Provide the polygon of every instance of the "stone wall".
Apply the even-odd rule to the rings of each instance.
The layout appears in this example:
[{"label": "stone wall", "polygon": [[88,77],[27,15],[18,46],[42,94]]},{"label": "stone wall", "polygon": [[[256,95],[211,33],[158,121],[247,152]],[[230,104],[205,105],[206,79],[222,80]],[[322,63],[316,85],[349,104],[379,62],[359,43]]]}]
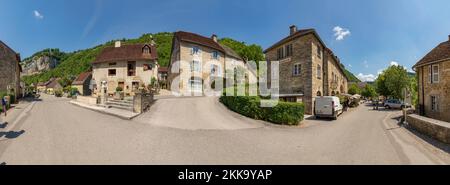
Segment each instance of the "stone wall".
[{"label": "stone wall", "polygon": [[86,104],[95,105],[99,103],[98,100],[98,98],[97,97],[87,96],[77,96],[77,98],[76,98],[78,102],[84,103]]},{"label": "stone wall", "polygon": [[133,98],[133,112],[137,113],[141,113],[147,110],[151,105],[154,101],[154,97],[153,93],[136,93],[134,97]]},{"label": "stone wall", "polygon": [[14,89],[16,93],[16,97],[20,97],[20,71],[18,58],[16,53],[2,42],[0,40],[0,91],[6,91],[8,86],[9,86]]},{"label": "stone wall", "polygon": [[[433,65],[439,65],[439,83],[430,83],[429,76],[429,65],[419,67],[415,70],[418,72],[419,78],[418,80],[419,84],[418,92],[419,94],[419,105],[424,108],[424,115],[431,118],[440,120],[450,122],[450,59]],[[431,96],[435,96],[438,97],[438,110],[432,110],[431,105]]]},{"label": "stone wall", "polygon": [[406,116],[406,121],[411,127],[420,132],[424,134],[434,138],[442,142],[450,144],[450,123],[429,118],[421,116],[415,114],[411,114]]}]

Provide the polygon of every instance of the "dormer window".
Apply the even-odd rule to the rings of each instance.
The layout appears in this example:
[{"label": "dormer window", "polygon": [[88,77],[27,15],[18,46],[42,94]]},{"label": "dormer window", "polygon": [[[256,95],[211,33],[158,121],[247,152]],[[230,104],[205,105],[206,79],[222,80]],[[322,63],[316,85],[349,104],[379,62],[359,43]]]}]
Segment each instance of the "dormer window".
[{"label": "dormer window", "polygon": [[143,53],[146,54],[150,54],[150,48],[147,46],[146,45],[143,49]]}]

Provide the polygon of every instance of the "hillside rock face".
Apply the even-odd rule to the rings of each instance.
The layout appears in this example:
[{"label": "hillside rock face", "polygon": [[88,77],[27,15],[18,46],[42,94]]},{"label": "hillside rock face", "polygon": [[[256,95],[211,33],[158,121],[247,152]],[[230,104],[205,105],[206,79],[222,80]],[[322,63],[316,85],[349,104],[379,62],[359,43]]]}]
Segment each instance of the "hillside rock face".
[{"label": "hillside rock face", "polygon": [[24,62],[23,66],[23,70],[22,75],[26,76],[29,75],[37,74],[43,72],[41,71],[46,71],[54,68],[58,65],[60,61],[57,59],[52,57],[46,56],[41,56],[39,57],[35,57],[29,61]]}]

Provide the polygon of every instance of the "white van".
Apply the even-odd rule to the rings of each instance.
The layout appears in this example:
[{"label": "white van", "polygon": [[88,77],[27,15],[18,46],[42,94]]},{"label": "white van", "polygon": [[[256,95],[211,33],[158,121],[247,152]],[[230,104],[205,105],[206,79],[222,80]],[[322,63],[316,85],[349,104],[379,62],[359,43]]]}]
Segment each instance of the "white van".
[{"label": "white van", "polygon": [[343,106],[340,104],[340,100],[338,97],[332,96],[324,96],[320,97],[316,97],[315,102],[314,113],[316,117],[316,118],[325,117],[330,117],[334,119],[337,119],[338,115],[342,114],[343,110]]}]

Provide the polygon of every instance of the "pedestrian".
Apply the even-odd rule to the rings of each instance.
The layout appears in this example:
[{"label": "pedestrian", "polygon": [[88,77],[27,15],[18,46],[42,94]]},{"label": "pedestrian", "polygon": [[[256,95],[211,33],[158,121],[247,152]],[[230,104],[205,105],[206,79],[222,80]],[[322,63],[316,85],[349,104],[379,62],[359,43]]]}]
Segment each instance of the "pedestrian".
[{"label": "pedestrian", "polygon": [[5,118],[7,116],[7,112],[6,107],[7,109],[7,104],[6,97],[2,97],[1,101],[2,105],[2,109],[5,114]]}]

